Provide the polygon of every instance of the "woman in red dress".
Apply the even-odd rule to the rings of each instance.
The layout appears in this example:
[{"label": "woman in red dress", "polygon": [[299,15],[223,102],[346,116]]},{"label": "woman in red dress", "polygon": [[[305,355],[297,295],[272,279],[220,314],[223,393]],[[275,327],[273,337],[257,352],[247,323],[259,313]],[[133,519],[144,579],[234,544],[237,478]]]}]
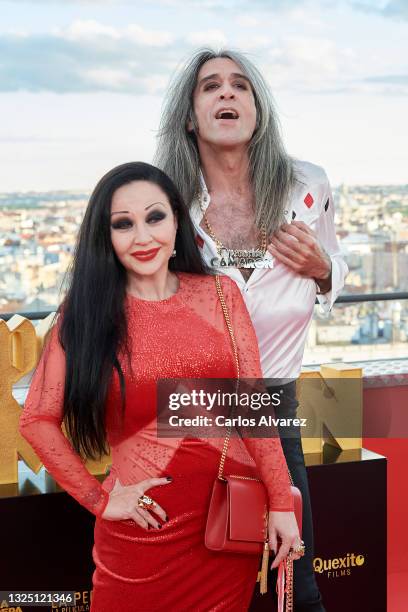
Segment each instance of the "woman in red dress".
[{"label": "woman in red dress", "polygon": [[[20,432],[30,443],[50,473],[69,494],[96,516],[93,553],[94,562],[92,611],[235,611],[248,609],[260,561],[256,555],[211,552],[204,546],[204,534],[212,486],[217,475],[222,438],[170,438],[157,436],[156,382],[162,378],[231,378],[236,375],[234,359],[213,276],[206,274],[195,240],[188,213],[171,180],[158,169],[136,161],[115,168],[102,178],[93,192],[79,233],[69,289],[31,384],[20,423]],[[277,552],[273,568],[300,540],[293,509],[287,469],[279,438],[263,439],[232,437],[224,472],[261,476],[268,490],[270,547]],[[236,337],[242,377],[261,378],[256,337],[238,287],[227,277],[222,277],[222,287]],[[83,465],[86,457],[96,458],[111,450],[112,468],[102,485]],[[138,505],[143,494],[154,500],[155,506]],[[61,431],[62,420],[67,430],[69,441]],[[277,551],[277,536],[283,541]]]}]

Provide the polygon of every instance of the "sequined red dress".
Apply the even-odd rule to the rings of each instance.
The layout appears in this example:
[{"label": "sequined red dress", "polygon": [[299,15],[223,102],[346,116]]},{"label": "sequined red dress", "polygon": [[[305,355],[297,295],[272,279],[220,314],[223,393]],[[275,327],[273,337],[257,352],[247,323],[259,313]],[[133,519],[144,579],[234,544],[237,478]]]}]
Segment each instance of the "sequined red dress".
[{"label": "sequined red dress", "polygon": [[[236,375],[230,341],[216,291],[214,278],[179,273],[180,286],[177,294],[165,300],[154,302],[128,296],[126,300],[128,331],[132,352],[131,369],[125,358],[121,359],[126,381],[126,404],[124,428],[117,428],[117,416],[120,410],[119,382],[114,376],[108,396],[106,428],[112,455],[112,469],[102,485],[90,474],[61,431],[65,359],[55,328],[35,374],[20,421],[20,432],[31,444],[50,473],[74,498],[96,516],[93,553],[96,569],[93,576],[92,612],[169,611],[235,611],[248,609],[260,560],[256,556],[213,552],[204,547],[204,533],[211,490],[219,464],[221,439],[158,438],[156,434],[156,381],[160,378],[227,378]],[[225,469],[226,473],[259,474],[267,486],[271,510],[292,510],[289,480],[279,438],[257,439],[232,438]],[[174,477],[170,484],[152,488],[148,492],[167,512],[169,520],[161,529],[145,530],[130,521],[109,521],[101,518],[116,478],[124,485],[130,485],[150,477],[168,476]],[[237,284],[223,276],[222,283],[225,297],[232,319],[238,347],[242,377],[261,377],[257,341]]]}]

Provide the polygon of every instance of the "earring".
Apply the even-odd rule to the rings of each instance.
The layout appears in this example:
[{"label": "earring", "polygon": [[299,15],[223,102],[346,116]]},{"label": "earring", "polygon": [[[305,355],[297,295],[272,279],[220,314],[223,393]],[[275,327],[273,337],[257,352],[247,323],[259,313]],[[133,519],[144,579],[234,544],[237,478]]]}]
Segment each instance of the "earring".
[{"label": "earring", "polygon": [[175,257],[176,255],[176,249],[174,249],[172,253],[171,257]]}]

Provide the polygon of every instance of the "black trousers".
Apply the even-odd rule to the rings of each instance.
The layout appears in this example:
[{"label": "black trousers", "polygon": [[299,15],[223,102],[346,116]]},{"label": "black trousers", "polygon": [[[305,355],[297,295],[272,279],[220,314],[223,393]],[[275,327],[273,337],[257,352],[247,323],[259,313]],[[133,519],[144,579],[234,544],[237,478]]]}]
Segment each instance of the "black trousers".
[{"label": "black trousers", "polygon": [[[302,558],[294,562],[294,612],[325,612],[320,593],[317,584],[313,567],[314,548],[313,537],[312,510],[307,475],[301,441],[300,427],[290,426],[292,427],[278,426],[282,446],[294,485],[300,489],[303,501],[302,534],[306,549],[305,554]],[[274,409],[276,418],[296,418],[298,405],[296,397],[296,380],[282,385],[268,386],[268,392],[273,393],[280,389],[284,391],[281,404]]]}]

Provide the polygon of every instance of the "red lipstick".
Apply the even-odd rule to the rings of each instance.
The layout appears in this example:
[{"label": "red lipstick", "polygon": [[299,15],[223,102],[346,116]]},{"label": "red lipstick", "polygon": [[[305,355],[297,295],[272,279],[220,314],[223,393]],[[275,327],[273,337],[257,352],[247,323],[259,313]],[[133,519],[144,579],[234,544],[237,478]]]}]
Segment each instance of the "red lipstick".
[{"label": "red lipstick", "polygon": [[159,248],[149,249],[151,250],[142,251],[142,250],[131,253],[132,257],[140,261],[146,262],[151,260],[156,256],[159,251],[161,247],[157,247]]}]

